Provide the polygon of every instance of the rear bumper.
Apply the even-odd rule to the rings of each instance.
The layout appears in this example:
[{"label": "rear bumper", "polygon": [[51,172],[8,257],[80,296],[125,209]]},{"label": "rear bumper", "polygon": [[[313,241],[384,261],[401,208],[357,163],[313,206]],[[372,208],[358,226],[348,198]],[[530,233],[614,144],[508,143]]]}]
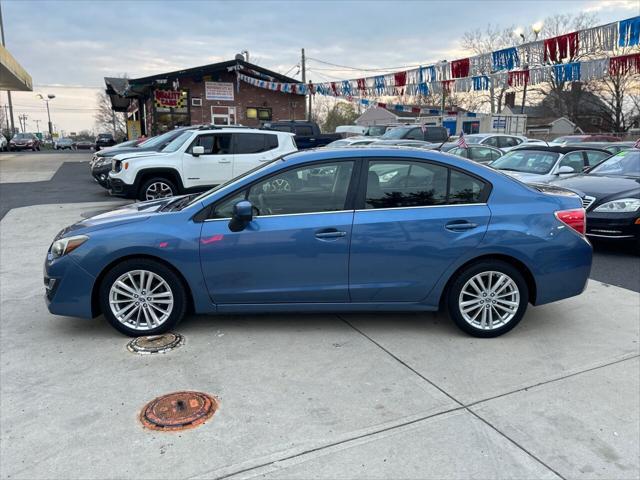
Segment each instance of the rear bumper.
[{"label": "rear bumper", "polygon": [[590,212],[587,216],[587,236],[595,238],[604,238],[624,240],[625,239],[640,239],[640,222],[640,212],[612,214],[594,213]]}]

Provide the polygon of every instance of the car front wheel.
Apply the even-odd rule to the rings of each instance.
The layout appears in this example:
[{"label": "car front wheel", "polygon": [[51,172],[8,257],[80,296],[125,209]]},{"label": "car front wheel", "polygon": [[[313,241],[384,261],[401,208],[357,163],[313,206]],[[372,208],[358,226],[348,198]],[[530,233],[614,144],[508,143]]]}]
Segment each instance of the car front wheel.
[{"label": "car front wheel", "polygon": [[159,177],[148,179],[143,183],[139,191],[138,198],[143,201],[148,200],[152,200],[174,196],[178,193],[177,189],[173,182],[165,178]]},{"label": "car front wheel", "polygon": [[117,265],[106,274],[100,286],[100,302],[103,314],[112,326],[124,334],[131,336],[153,335],[163,333],[172,329],[181,321],[185,314],[187,300],[185,288],[181,280],[171,269],[159,262],[147,259],[135,259],[125,261]]},{"label": "car front wheel", "polygon": [[506,262],[489,260],[476,263],[469,266],[459,273],[448,290],[447,303],[449,314],[460,329],[476,337],[496,337],[507,332],[516,326],[523,317],[527,307],[529,296],[527,285],[523,276],[516,268]]}]

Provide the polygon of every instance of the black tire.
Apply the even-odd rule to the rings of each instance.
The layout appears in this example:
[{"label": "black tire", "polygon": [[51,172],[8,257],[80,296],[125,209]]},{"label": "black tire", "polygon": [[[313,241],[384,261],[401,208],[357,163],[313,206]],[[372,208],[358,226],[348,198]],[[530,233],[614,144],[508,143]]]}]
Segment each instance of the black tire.
[{"label": "black tire", "polygon": [[[457,274],[450,285],[447,292],[446,303],[450,317],[461,330],[475,337],[486,338],[497,337],[513,329],[521,320],[524,315],[528,305],[529,295],[527,284],[521,272],[509,263],[497,260],[482,260],[468,266]],[[484,272],[499,272],[511,278],[517,287],[519,295],[519,304],[513,317],[501,326],[490,329],[483,329],[465,320],[459,304],[460,295],[466,283],[473,277]],[[473,313],[478,312],[474,309]]]},{"label": "black tire", "polygon": [[[153,177],[142,182],[141,186],[138,191],[138,195],[137,196],[139,200],[143,201],[147,200],[147,190],[154,184],[163,184],[171,189],[171,195],[164,195],[167,196],[174,196],[178,194],[178,190],[176,186],[173,181],[165,177]],[[162,198],[161,196],[156,198]]]},{"label": "black tire", "polygon": [[[184,318],[187,307],[187,294],[183,283],[176,273],[162,263],[149,259],[141,258],[125,260],[113,267],[104,277],[99,288],[99,300],[102,313],[109,323],[117,330],[126,335],[134,337],[160,334],[172,330]],[[168,318],[157,327],[143,330],[138,330],[119,321],[112,312],[109,300],[109,293],[114,282],[123,275],[134,270],[144,270],[152,272],[161,277],[169,286],[173,295],[173,308]]]}]

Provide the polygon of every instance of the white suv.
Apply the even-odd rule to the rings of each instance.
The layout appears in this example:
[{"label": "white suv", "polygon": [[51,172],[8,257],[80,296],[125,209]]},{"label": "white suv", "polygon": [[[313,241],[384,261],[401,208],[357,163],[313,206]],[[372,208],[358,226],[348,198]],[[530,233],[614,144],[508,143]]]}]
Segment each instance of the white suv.
[{"label": "white suv", "polygon": [[268,162],[280,156],[297,150],[292,134],[287,132],[262,130],[237,127],[222,127],[218,128],[204,127],[200,129],[187,130],[177,137],[159,152],[124,153],[113,157],[109,181],[111,193],[115,195],[146,200],[172,196],[182,193],[202,190],[225,182],[263,163]]}]

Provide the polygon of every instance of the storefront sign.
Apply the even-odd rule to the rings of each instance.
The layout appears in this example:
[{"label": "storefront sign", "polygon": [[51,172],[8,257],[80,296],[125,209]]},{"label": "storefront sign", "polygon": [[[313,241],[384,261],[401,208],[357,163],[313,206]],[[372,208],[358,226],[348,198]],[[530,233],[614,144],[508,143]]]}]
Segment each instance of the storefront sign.
[{"label": "storefront sign", "polygon": [[141,134],[141,126],[139,121],[133,120],[127,120],[127,136],[129,140],[137,139]]},{"label": "storefront sign", "polygon": [[205,96],[207,100],[211,100],[234,101],[234,83],[214,82],[205,82]]},{"label": "storefront sign", "polygon": [[185,96],[183,95],[181,91],[167,90],[154,90],[154,96],[155,106],[158,108],[181,108],[185,106],[184,101]]}]

